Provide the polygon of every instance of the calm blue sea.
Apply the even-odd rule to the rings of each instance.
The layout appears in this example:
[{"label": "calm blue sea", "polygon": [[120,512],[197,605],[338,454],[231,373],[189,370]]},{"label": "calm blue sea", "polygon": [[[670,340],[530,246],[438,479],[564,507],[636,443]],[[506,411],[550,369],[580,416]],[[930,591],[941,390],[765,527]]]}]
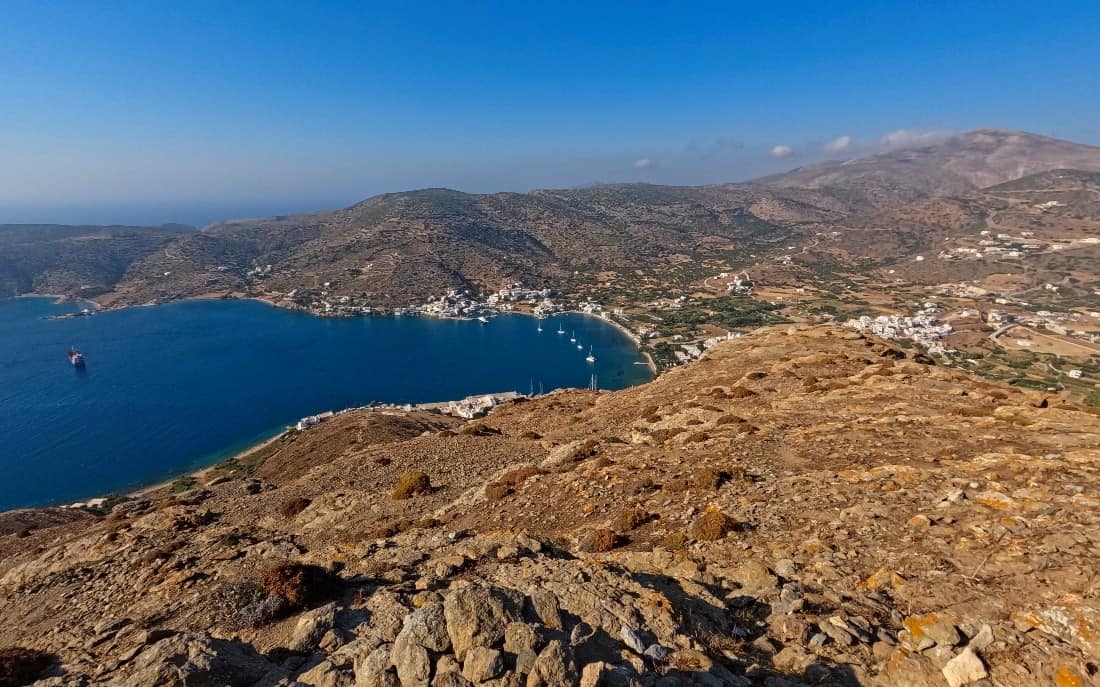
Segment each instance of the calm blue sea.
[{"label": "calm blue sea", "polygon": [[[646,381],[652,376],[632,342],[618,330],[591,317],[567,315],[542,321],[544,332],[537,333],[535,319],[521,315],[499,316],[488,323],[411,318],[324,319],[281,310],[253,301],[197,301],[108,312],[91,317],[57,320],[48,316],[76,309],[41,297],[0,301],[0,509],[73,501],[148,484],[210,463],[277,432],[303,416],[377,401],[399,403],[455,399],[479,393],[572,386],[586,387],[594,371],[601,388],[620,388]],[[87,369],[75,370],[65,356],[71,344],[85,352]],[[560,324],[584,344],[583,352],[555,333]],[[590,344],[598,360],[594,365],[584,362]]]}]

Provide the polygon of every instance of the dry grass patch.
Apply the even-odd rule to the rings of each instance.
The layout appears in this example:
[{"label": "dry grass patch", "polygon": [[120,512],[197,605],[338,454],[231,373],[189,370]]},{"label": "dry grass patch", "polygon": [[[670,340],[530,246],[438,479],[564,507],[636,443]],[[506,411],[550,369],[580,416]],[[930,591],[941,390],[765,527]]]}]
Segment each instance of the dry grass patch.
[{"label": "dry grass patch", "polygon": [[716,510],[708,510],[696,519],[692,525],[692,536],[701,541],[716,541],[722,539],[730,532],[736,528],[736,522],[723,512]]},{"label": "dry grass patch", "polygon": [[527,466],[512,470],[504,474],[497,480],[486,485],[485,490],[486,498],[493,501],[501,500],[514,493],[516,489],[531,477],[546,473],[542,469],[532,466]]},{"label": "dry grass patch", "polygon": [[413,470],[402,474],[390,495],[395,499],[408,499],[416,496],[429,495],[432,491],[432,487],[429,476],[425,473],[421,471]]},{"label": "dry grass patch", "polygon": [[20,687],[33,683],[55,660],[54,655],[40,650],[18,647],[0,648],[0,687]]},{"label": "dry grass patch", "polygon": [[294,608],[299,608],[328,597],[333,593],[334,581],[329,572],[319,566],[284,562],[270,567],[263,573],[261,585],[267,595],[284,599]]},{"label": "dry grass patch", "polygon": [[285,518],[292,518],[306,509],[312,503],[309,499],[301,497],[293,497],[283,502],[279,509],[280,514]]},{"label": "dry grass patch", "polygon": [[624,532],[633,530],[649,521],[651,515],[642,508],[635,506],[624,508],[619,514],[616,519],[616,525],[619,530]]},{"label": "dry grass patch", "polygon": [[675,532],[666,536],[662,541],[662,546],[666,549],[673,552],[681,552],[685,551],[689,543],[689,538],[684,532]]},{"label": "dry grass patch", "polygon": [[597,553],[610,551],[620,545],[622,541],[621,537],[612,530],[606,528],[602,528],[593,531],[586,537],[581,547],[584,552],[591,553]]}]

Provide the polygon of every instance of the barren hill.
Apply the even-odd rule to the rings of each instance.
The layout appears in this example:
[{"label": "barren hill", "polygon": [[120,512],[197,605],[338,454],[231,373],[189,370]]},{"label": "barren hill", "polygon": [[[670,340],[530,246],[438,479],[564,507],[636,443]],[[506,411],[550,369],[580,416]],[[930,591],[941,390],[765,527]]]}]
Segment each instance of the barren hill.
[{"label": "barren hill", "polygon": [[848,192],[871,207],[890,208],[924,197],[962,195],[969,191],[1010,181],[1036,173],[1057,169],[1100,171],[1100,148],[1022,132],[1012,132],[995,129],[980,129],[953,137],[931,146],[893,151],[863,158],[810,165],[786,173],[763,178],[760,183],[777,188],[801,188]]},{"label": "barren hill", "polygon": [[803,327],[760,329],[644,386],[613,393],[568,391],[502,407],[483,420],[464,423],[439,416],[370,411],[344,414],[201,476],[198,482],[119,503],[105,517],[65,518],[15,514],[24,530],[0,537],[0,646],[24,644],[23,659],[56,676],[38,685],[706,685],[1094,685],[1100,653],[1100,611],[1096,573],[1100,566],[1100,415],[1059,399],[979,380],[848,329]]},{"label": "barren hill", "polygon": [[201,296],[258,296],[309,307],[323,299],[348,299],[363,306],[388,308],[408,306],[451,289],[494,290],[509,282],[558,288],[574,294],[591,293],[611,281],[619,294],[639,293],[645,284],[660,284],[686,290],[705,264],[710,273],[740,269],[782,254],[792,242],[808,244],[818,232],[880,225],[898,235],[879,235],[878,251],[926,245],[940,234],[920,217],[942,213],[956,221],[985,216],[998,209],[1007,190],[982,192],[982,188],[1058,169],[1100,171],[1100,148],[1023,133],[985,129],[964,134],[930,147],[895,151],[856,160],[814,165],[746,184],[683,187],[625,184],[575,189],[475,195],[441,188],[379,195],[345,209],[294,216],[221,222],[198,232],[117,229],[83,230],[83,238],[111,236],[112,241],[55,240],[56,231],[22,232],[20,245],[0,253],[0,294],[47,289],[68,295],[94,295],[104,305],[129,305]]},{"label": "barren hill", "polygon": [[188,233],[186,229],[109,226],[14,225],[0,225],[0,299],[32,292],[93,298],[113,289],[134,262],[166,246]]}]

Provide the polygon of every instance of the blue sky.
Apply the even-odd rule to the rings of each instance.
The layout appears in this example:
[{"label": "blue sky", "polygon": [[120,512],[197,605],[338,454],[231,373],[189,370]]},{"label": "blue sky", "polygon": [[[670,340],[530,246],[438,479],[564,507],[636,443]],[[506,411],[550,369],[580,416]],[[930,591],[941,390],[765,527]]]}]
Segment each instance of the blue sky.
[{"label": "blue sky", "polygon": [[1100,3],[1086,2],[811,2],[509,3],[227,2],[9,1],[0,3],[0,222],[207,222],[219,218],[339,207],[380,192],[438,185],[478,192],[622,181],[689,184],[741,180],[822,159],[854,156],[983,126],[1027,130],[1100,145]]}]

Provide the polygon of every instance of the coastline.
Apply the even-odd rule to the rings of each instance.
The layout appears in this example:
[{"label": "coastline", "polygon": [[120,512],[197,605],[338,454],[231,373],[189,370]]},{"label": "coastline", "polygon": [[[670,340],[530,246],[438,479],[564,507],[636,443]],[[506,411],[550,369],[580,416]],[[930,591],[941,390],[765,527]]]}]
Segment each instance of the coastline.
[{"label": "coastline", "polygon": [[[198,480],[196,486],[204,485],[204,477],[216,469],[218,465],[233,459],[240,460],[270,445],[286,435],[290,426],[230,453],[208,455],[209,462],[199,459],[196,466],[163,476],[149,483],[140,483],[113,491],[97,492],[78,499],[41,504],[30,508],[96,508],[113,497],[122,496],[129,499],[141,498],[167,489],[180,477],[193,476]],[[83,299],[73,299],[59,294],[25,293],[11,297],[24,299],[49,298],[55,303],[89,304],[97,314],[134,307],[148,307],[188,301],[250,300],[260,302],[270,307],[291,311],[295,310],[281,307],[269,299],[256,296],[240,297],[232,296],[227,298],[211,295],[195,296],[170,300],[163,303],[151,303],[136,305],[105,306],[94,301]],[[583,315],[613,326],[629,339],[654,377],[658,374],[655,363],[649,353],[642,349],[637,336],[627,327],[608,316],[577,310],[564,310],[555,314],[568,315]],[[537,315],[525,310],[506,310],[496,313],[506,315],[523,315],[535,319]],[[431,319],[469,319],[440,316],[427,316]],[[324,319],[324,316],[303,310],[304,313]],[[360,408],[347,408],[336,412],[348,412]],[[363,317],[383,317],[379,314],[363,315]],[[449,401],[435,402],[443,405]]]},{"label": "coastline", "polygon": [[284,437],[291,428],[287,427],[268,438],[247,446],[233,454],[218,458],[214,463],[194,470],[185,471],[155,483],[134,489],[123,494],[127,498],[136,499],[171,486],[174,482],[182,477],[190,476],[200,479],[217,468],[223,463],[234,460],[241,460],[251,454],[268,446]]},{"label": "coastline", "polygon": [[[217,301],[234,300],[259,302],[274,308],[291,312],[299,312],[323,319],[330,318],[343,319],[351,317],[392,317],[392,314],[334,315],[319,314],[305,308],[291,308],[280,305],[271,299],[260,296],[241,296],[206,294],[182,297],[159,303],[134,304],[105,306],[92,299],[72,299],[65,295],[28,293],[13,298],[34,298],[39,297],[55,299],[55,303],[76,302],[84,302],[93,305],[95,313],[105,313],[129,308],[150,307],[180,302]],[[605,318],[596,314],[579,310],[563,310],[559,314],[576,314],[596,319],[617,329],[630,339],[639,353],[643,356],[652,375],[657,378],[660,372],[651,354],[647,351],[635,333],[626,326],[610,317]],[[533,313],[523,310],[509,310],[496,313],[522,315],[537,318]],[[468,320],[473,318],[438,316],[429,316],[434,319],[449,320]],[[416,316],[426,316],[417,312]]]},{"label": "coastline", "polygon": [[571,310],[563,312],[591,317],[610,325],[619,330],[633,342],[637,350],[645,359],[648,367],[655,378],[660,374],[655,362],[649,352],[645,350],[637,335],[623,324],[616,321],[610,317],[606,318],[588,312]]}]

